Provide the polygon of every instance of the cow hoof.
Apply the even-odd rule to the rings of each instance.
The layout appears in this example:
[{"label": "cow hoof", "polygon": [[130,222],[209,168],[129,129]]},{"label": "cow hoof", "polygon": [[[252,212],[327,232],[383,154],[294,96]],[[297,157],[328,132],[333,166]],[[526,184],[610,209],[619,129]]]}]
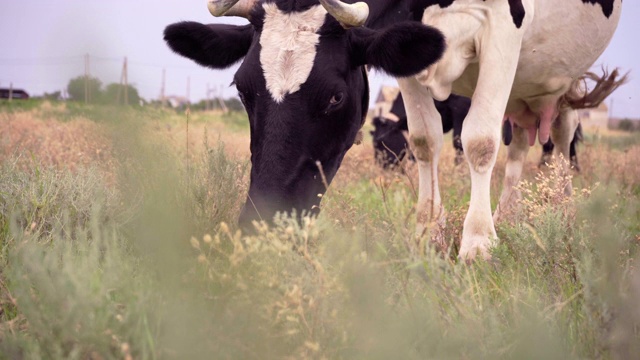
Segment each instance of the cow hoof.
[{"label": "cow hoof", "polygon": [[446,213],[442,209],[440,218],[434,222],[431,228],[430,239],[430,245],[439,253],[447,253],[449,245],[446,240],[445,232],[446,224]]},{"label": "cow hoof", "polygon": [[468,239],[463,239],[459,253],[458,258],[462,261],[469,263],[474,261],[478,256],[487,261],[491,261],[491,255],[490,250],[493,246],[493,242],[482,236],[478,235],[472,237]]},{"label": "cow hoof", "polygon": [[547,167],[551,162],[552,160],[552,155],[548,154],[543,154],[538,165],[539,168]]},{"label": "cow hoof", "polygon": [[[438,253],[447,253],[449,245],[446,240],[445,232],[446,224],[446,212],[442,206],[437,219],[429,221],[424,220],[429,217],[425,214],[418,217],[418,223],[416,227],[416,237],[419,239],[429,239],[429,246],[433,247]],[[426,250],[424,243],[422,243],[421,252]],[[426,222],[429,225],[425,225]]]}]

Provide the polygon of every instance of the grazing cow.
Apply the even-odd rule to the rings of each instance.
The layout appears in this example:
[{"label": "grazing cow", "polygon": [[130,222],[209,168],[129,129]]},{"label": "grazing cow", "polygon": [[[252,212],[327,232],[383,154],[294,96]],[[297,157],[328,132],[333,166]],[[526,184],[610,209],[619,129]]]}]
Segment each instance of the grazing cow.
[{"label": "grazing cow", "polygon": [[353,144],[364,122],[369,103],[369,92],[366,65],[370,65],[395,76],[403,77],[416,75],[441,57],[446,46],[441,32],[418,22],[398,22],[377,30],[361,27],[346,29],[342,25],[352,20],[328,15],[327,9],[334,11],[336,4],[327,1],[309,0],[273,0],[259,1],[216,0],[208,2],[211,13],[241,16],[249,19],[250,24],[242,26],[217,24],[205,25],[193,22],[182,22],[170,25],[165,29],[164,38],[172,50],[201,64],[219,70],[243,60],[233,79],[249,117],[250,127],[251,172],[248,196],[240,216],[240,225],[250,225],[253,220],[271,220],[276,212],[316,213],[322,196],[338,169],[346,152]]},{"label": "grazing cow", "polygon": [[324,178],[330,182],[362,125],[368,97],[365,63],[395,76],[405,97],[411,146],[419,166],[418,235],[431,225],[433,239],[440,240],[444,217],[438,184],[437,166],[443,139],[442,124],[433,99],[444,100],[453,92],[472,98],[472,104],[463,126],[461,138],[471,173],[471,199],[462,234],[459,258],[489,257],[496,235],[490,204],[490,180],[499,145],[502,118],[506,115],[515,123],[505,182],[520,179],[521,157],[527,152],[517,145],[537,137],[545,144],[551,135],[558,151],[568,153],[571,132],[563,123],[553,124],[559,99],[566,93],[574,80],[586,72],[607,46],[617,26],[621,10],[621,0],[367,0],[351,4],[335,0],[210,0],[209,9],[215,15],[243,16],[251,20],[249,25],[241,26],[177,23],[165,29],[165,39],[173,50],[203,65],[220,69],[244,59],[235,77],[235,83],[247,110],[251,127],[252,168],[249,195],[241,216],[243,220],[268,217],[276,211],[311,209],[320,204],[317,194],[325,192]]},{"label": "grazing cow", "polygon": [[[408,131],[407,119],[401,92],[394,101],[390,113],[399,119],[398,121],[388,119],[383,115],[378,116],[373,119],[374,130],[371,133],[373,141],[374,151],[376,155],[376,162],[385,169],[396,166],[409,152],[407,140],[405,135]],[[460,136],[464,119],[468,112],[471,102],[469,98],[464,97],[452,94],[446,101],[434,101],[442,120],[443,132],[446,133],[453,130],[453,145],[456,151],[455,164],[457,165],[464,161],[463,149],[461,143]],[[412,155],[411,160],[416,160]]]}]

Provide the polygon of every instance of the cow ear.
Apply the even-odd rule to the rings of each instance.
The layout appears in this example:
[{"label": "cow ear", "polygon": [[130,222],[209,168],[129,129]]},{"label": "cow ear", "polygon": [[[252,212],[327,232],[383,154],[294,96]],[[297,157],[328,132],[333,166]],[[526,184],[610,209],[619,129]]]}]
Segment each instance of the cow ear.
[{"label": "cow ear", "polygon": [[193,60],[198,64],[216,69],[225,69],[245,57],[252,43],[254,31],[251,25],[240,26],[224,24],[212,24],[206,25],[195,22],[181,22],[167,26],[164,32],[164,38],[170,48],[178,54]]},{"label": "cow ear", "polygon": [[362,28],[352,29],[350,33],[353,52],[352,57],[356,65],[367,64],[383,71],[395,77],[406,77],[416,75],[440,59],[445,50],[446,46],[444,37],[439,30],[416,22],[403,22],[378,31]]}]

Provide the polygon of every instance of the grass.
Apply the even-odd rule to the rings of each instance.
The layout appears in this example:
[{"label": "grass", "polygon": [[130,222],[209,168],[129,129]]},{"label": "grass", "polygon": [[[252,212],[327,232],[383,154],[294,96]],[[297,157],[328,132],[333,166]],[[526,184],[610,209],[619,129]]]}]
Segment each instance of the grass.
[{"label": "grass", "polygon": [[[427,250],[421,257],[412,254],[415,194],[415,168],[408,167],[406,175],[385,173],[372,167],[366,148],[354,148],[324,199],[319,219],[279,218],[273,228],[258,226],[256,235],[243,236],[234,225],[246,193],[248,171],[246,158],[233,157],[219,134],[245,134],[241,127],[214,125],[219,133],[193,132],[199,140],[186,155],[182,135],[184,116],[164,112],[124,110],[117,121],[98,121],[110,140],[108,170],[100,164],[106,157],[94,157],[95,166],[50,164],[36,151],[26,159],[7,154],[0,167],[0,359],[90,359],[329,358],[404,359],[421,358],[580,358],[629,359],[640,353],[640,278],[638,254],[640,243],[640,208],[639,195],[640,172],[620,151],[588,140],[581,150],[583,173],[573,180],[579,191],[570,199],[559,196],[562,180],[553,169],[547,170],[534,182],[536,155],[530,155],[520,212],[512,222],[499,225],[500,242],[491,262],[457,263],[453,246],[451,258]],[[462,168],[452,166],[453,150],[444,148],[441,185],[448,212],[447,237],[453,244],[460,234],[470,190]],[[192,124],[210,129],[204,117],[195,114]],[[171,124],[173,131],[157,130],[157,124]],[[639,151],[637,145],[630,144],[627,153]],[[16,115],[39,110],[26,109]]]}]

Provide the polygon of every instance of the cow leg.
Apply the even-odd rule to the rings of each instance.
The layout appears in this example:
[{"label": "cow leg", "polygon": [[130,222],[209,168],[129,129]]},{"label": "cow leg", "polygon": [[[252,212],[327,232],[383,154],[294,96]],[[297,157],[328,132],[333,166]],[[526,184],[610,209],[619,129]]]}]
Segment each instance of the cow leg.
[{"label": "cow leg", "polygon": [[505,171],[505,175],[503,184],[503,188],[498,205],[493,216],[494,222],[498,223],[511,215],[517,206],[518,202],[521,198],[521,192],[514,187],[519,183],[526,158],[529,149],[528,136],[527,130],[514,124],[512,131],[512,139],[511,143],[508,147],[508,156]]},{"label": "cow leg", "polygon": [[[496,21],[487,32],[490,36],[481,39],[481,47],[478,80],[472,100],[470,110],[463,123],[462,136],[462,143],[471,174],[471,198],[468,212],[465,219],[459,254],[459,258],[468,261],[479,255],[486,259],[490,258],[489,251],[497,238],[492,215],[490,199],[490,187],[492,171],[496,161],[501,137],[501,127],[516,71],[525,26],[516,29],[512,22]],[[506,12],[505,18],[511,16]],[[505,11],[509,8],[505,3]]]},{"label": "cow leg", "polygon": [[[578,125],[578,116],[577,111],[571,109],[562,109],[558,118],[553,124],[551,131],[551,138],[555,146],[554,151],[555,160],[560,162],[561,169],[563,175],[568,175],[569,171],[569,167],[568,162],[570,158],[570,145]],[[572,192],[572,185],[570,180],[565,187],[564,192],[567,196],[570,196]],[[560,159],[561,154],[563,159],[561,162]]]},{"label": "cow leg", "polygon": [[440,115],[436,108],[433,100],[428,89],[423,86],[414,78],[399,78],[398,83],[402,92],[407,115],[409,134],[409,143],[417,162],[419,173],[419,191],[417,207],[417,220],[416,233],[420,238],[427,230],[431,230],[431,240],[442,249],[446,248],[443,231],[445,223],[445,212],[442,206],[438,182],[438,164],[440,153],[443,143],[443,129]]},{"label": "cow leg", "polygon": [[540,161],[538,165],[538,167],[542,167],[547,165],[550,161],[553,154],[554,146],[554,145],[551,139],[548,140],[542,147],[542,153]]},{"label": "cow leg", "polygon": [[578,161],[576,148],[577,144],[581,139],[581,135],[582,137],[579,121],[577,127],[570,145],[570,164],[573,169],[578,172],[580,172],[581,171],[580,166]]},{"label": "cow leg", "polygon": [[462,143],[461,138],[463,123],[464,118],[459,118],[454,115],[453,122],[453,145],[456,153],[454,163],[456,166],[460,164],[464,161],[464,155]]}]

